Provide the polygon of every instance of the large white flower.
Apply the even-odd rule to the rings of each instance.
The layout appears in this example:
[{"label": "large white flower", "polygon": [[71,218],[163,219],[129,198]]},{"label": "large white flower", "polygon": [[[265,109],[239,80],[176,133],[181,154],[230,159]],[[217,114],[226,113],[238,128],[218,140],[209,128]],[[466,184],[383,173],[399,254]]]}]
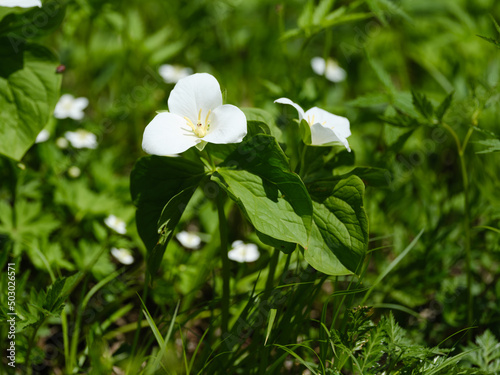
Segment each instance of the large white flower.
[{"label": "large white flower", "polygon": [[311,66],[314,72],[319,75],[324,76],[329,80],[333,82],[340,82],[346,79],[347,74],[345,70],[341,68],[335,60],[329,58],[325,61],[322,57],[315,57],[311,59]]},{"label": "large white flower", "polygon": [[54,116],[59,119],[72,118],[70,119],[79,120],[83,119],[84,115],[83,110],[87,107],[89,103],[88,99],[84,97],[76,98],[69,94],[63,94],[56,105],[54,112]]},{"label": "large white flower", "polygon": [[177,239],[181,244],[183,246],[190,249],[194,249],[198,248],[201,243],[201,238],[197,235],[195,233],[184,231],[180,231],[176,236]]},{"label": "large white flower", "polygon": [[247,122],[244,113],[238,108],[232,105],[222,105],[222,95],[218,81],[212,75],[205,73],[198,73],[179,80],[170,94],[168,101],[169,112],[159,113],[147,126],[144,132],[142,147],[146,153],[163,156],[181,153],[194,146],[202,150],[206,143],[224,144],[241,142],[247,133]]},{"label": "large white flower", "polygon": [[115,231],[120,234],[125,234],[126,232],[126,224],[125,222],[114,215],[109,215],[104,221],[107,226]]},{"label": "large white flower", "polygon": [[166,83],[177,83],[181,79],[186,77],[192,74],[193,72],[191,68],[183,67],[178,65],[174,65],[164,64],[159,67],[159,73],[160,75]]},{"label": "large white flower", "polygon": [[253,262],[257,260],[260,256],[257,245],[253,244],[246,244],[239,240],[232,243],[232,249],[228,253],[228,258],[234,261],[242,263],[247,262]]},{"label": "large white flower", "polygon": [[111,254],[121,263],[126,265],[130,265],[134,262],[134,258],[130,250],[123,248],[117,248],[113,247],[111,250]]},{"label": "large white flower", "polygon": [[20,7],[25,8],[38,6],[36,7],[42,7],[42,4],[40,0],[0,0],[0,6],[7,7]]},{"label": "large white flower", "polygon": [[309,124],[311,131],[311,145],[317,146],[334,142],[340,142],[351,152],[347,139],[351,135],[350,128],[350,124],[348,119],[344,117],[335,115],[317,107],[314,107],[305,112],[299,105],[287,98],[282,98],[275,100],[275,103],[292,105],[298,111],[299,117],[299,121],[305,120]]},{"label": "large white flower", "polygon": [[65,138],[70,142],[73,147],[78,148],[86,148],[95,149],[97,146],[97,139],[96,135],[83,129],[79,129],[75,132],[68,131],[64,134]]}]

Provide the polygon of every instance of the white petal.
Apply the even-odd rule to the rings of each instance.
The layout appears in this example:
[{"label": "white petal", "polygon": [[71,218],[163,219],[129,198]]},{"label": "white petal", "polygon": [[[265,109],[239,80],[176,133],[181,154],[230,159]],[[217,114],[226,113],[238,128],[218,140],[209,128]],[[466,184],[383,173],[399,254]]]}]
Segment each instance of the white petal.
[{"label": "white petal", "polygon": [[326,68],[325,77],[329,80],[333,82],[339,82],[344,81],[347,75],[346,71],[339,66],[336,62],[330,59],[329,60],[326,66]]},{"label": "white petal", "polygon": [[77,108],[81,111],[85,109],[88,105],[89,104],[89,100],[88,99],[84,97],[79,97],[81,98],[76,98],[73,103],[73,106]]},{"label": "white petal", "polygon": [[144,132],[142,145],[143,149],[146,153],[163,156],[181,153],[194,146],[202,140],[192,132],[185,119],[175,114],[167,112],[162,112],[156,116],[147,126]]},{"label": "white petal", "polygon": [[232,105],[223,105],[216,108],[212,113],[210,117],[210,127],[207,134],[203,139],[204,141],[218,144],[237,143],[241,142],[247,133],[247,122],[245,114],[238,108]]},{"label": "white petal", "polygon": [[285,104],[293,106],[298,112],[299,116],[299,120],[302,120],[304,117],[304,110],[300,106],[289,99],[287,98],[280,98],[276,100],[275,99],[274,103]]},{"label": "white petal", "polygon": [[42,5],[40,0],[0,0],[0,6],[9,7],[20,7],[24,8],[33,7],[38,6],[36,7],[41,7]]},{"label": "white petal", "polygon": [[166,83],[177,83],[181,79],[187,77],[193,73],[192,69],[179,66],[175,65],[164,64],[159,67],[159,73]]},{"label": "white petal", "polygon": [[198,119],[199,110],[202,109],[202,120],[209,110],[213,110],[222,105],[222,95],[218,81],[212,75],[205,73],[199,73],[180,79],[170,94],[168,101],[169,111],[182,117],[186,116],[194,122]]},{"label": "white petal", "polygon": [[319,75],[323,75],[325,72],[325,68],[326,64],[324,59],[321,57],[315,57],[311,59],[311,66],[314,72]]},{"label": "white petal", "polygon": [[201,239],[197,234],[184,231],[180,231],[176,236],[176,238],[180,241],[181,245],[187,248],[194,249],[198,248],[201,243]]},{"label": "white petal", "polygon": [[41,143],[46,141],[50,138],[50,134],[48,130],[44,129],[37,135],[35,142],[36,143]]},{"label": "white petal", "polygon": [[349,127],[349,120],[344,117],[335,115],[317,107],[313,107],[305,113],[306,120],[311,121],[314,119],[314,123],[311,127],[311,140],[313,145],[320,145],[332,142],[341,142],[350,152],[350,148],[347,139],[351,134]]},{"label": "white petal", "polygon": [[124,249],[112,248],[111,253],[117,260],[123,264],[128,265],[132,264],[134,262],[134,258],[131,253],[128,249]]},{"label": "white petal", "polygon": [[63,94],[56,105],[54,112],[54,116],[59,119],[63,119],[69,117],[70,112],[72,107],[73,107],[74,97],[70,94]]}]

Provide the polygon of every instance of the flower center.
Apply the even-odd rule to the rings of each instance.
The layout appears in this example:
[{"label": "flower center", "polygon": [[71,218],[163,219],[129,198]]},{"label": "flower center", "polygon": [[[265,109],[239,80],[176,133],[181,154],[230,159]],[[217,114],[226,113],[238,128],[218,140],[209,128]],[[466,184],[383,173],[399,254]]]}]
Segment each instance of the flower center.
[{"label": "flower center", "polygon": [[[307,121],[310,127],[312,127],[315,123],[315,115],[312,115],[312,119],[308,114]],[[326,123],[326,121],[324,121],[320,124],[325,125]]]},{"label": "flower center", "polygon": [[209,118],[211,111],[210,109],[207,114],[204,123],[201,118],[202,110],[203,109],[200,109],[198,114],[198,118],[196,124],[196,125],[187,117],[183,117],[187,121],[187,125],[193,130],[194,134],[200,138],[203,138],[207,133],[210,127],[210,123]]}]

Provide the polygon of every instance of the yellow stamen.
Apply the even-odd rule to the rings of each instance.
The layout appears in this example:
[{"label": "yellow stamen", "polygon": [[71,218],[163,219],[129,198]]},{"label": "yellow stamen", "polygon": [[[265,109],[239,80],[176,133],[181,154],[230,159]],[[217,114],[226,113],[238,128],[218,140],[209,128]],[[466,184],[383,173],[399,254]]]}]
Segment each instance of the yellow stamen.
[{"label": "yellow stamen", "polygon": [[201,124],[201,117],[202,109],[199,110],[198,119],[198,125]]},{"label": "yellow stamen", "polygon": [[195,130],[196,129],[194,125],[190,119],[188,117],[184,116],[184,118],[187,122],[187,126],[188,124],[194,132]]},{"label": "yellow stamen", "polygon": [[209,110],[206,117],[205,121],[205,125],[207,128],[208,130],[209,124],[209,115],[211,114],[211,110],[209,108]]}]

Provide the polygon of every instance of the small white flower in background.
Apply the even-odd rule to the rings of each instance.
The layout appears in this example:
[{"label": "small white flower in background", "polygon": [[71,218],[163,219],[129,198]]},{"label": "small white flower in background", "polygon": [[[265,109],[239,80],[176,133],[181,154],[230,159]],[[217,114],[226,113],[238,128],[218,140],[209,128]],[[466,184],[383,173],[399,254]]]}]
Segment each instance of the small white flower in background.
[{"label": "small white flower in background", "polygon": [[257,260],[260,256],[257,245],[253,244],[246,244],[239,240],[232,243],[232,248],[228,254],[228,258],[234,261],[242,263],[247,262],[253,262]]},{"label": "small white flower in background", "polygon": [[340,67],[336,61],[330,58],[325,61],[322,57],[315,57],[311,59],[311,66],[314,72],[319,75],[324,76],[329,80],[333,82],[340,82],[345,80],[347,75],[346,71]]},{"label": "small white flower in background", "polygon": [[159,67],[159,73],[160,75],[166,83],[177,83],[181,79],[186,77],[192,74],[193,72],[191,68],[183,67],[178,65],[174,65],[164,64]]},{"label": "small white flower in background", "polygon": [[56,144],[59,148],[63,149],[67,148],[69,144],[67,139],[62,137],[60,137],[56,140]]},{"label": "small white flower in background", "polygon": [[50,138],[50,134],[48,130],[44,129],[42,130],[41,130],[39,134],[38,134],[36,138],[35,143],[41,143],[46,141]]},{"label": "small white flower in background", "polygon": [[123,248],[117,248],[113,247],[111,250],[111,254],[121,263],[126,265],[130,265],[134,262],[134,258],[130,250]]},{"label": "small white flower in background", "polygon": [[169,112],[160,112],[147,126],[144,131],[142,147],[146,153],[163,156],[181,153],[194,146],[202,150],[206,143],[224,144],[241,142],[247,133],[247,122],[244,113],[238,108],[232,105],[223,105],[221,89],[217,80],[212,75],[205,73],[198,73],[179,80],[170,94],[168,101]]},{"label": "small white flower in background", "polygon": [[78,178],[81,174],[81,169],[76,166],[71,166],[68,170],[68,175],[73,178]]},{"label": "small white flower in background", "polygon": [[42,7],[42,4],[40,0],[0,0],[0,6],[7,7],[20,7],[24,8],[33,7]]},{"label": "small white flower in background", "polygon": [[292,105],[298,111],[299,117],[299,121],[306,120],[311,129],[311,144],[317,146],[334,142],[340,142],[346,147],[349,152],[351,151],[347,139],[351,134],[350,129],[350,124],[348,119],[344,117],[335,115],[317,107],[314,107],[305,112],[299,105],[287,98],[282,98],[275,100],[275,103]]},{"label": "small white flower in background", "polygon": [[107,226],[115,231],[120,234],[125,234],[126,232],[126,224],[125,222],[114,215],[109,215],[104,221]]},{"label": "small white flower in background", "polygon": [[70,119],[79,120],[83,119],[84,115],[83,110],[87,107],[89,103],[88,99],[84,97],[76,98],[69,94],[63,94],[56,105],[54,112],[54,116],[59,119],[72,118]]},{"label": "small white flower in background", "polygon": [[184,231],[180,231],[176,236],[177,240],[181,243],[182,246],[190,249],[194,249],[198,248],[201,243],[201,238],[197,235],[191,232]]},{"label": "small white flower in background", "polygon": [[97,146],[97,139],[96,135],[83,129],[79,129],[74,132],[69,131],[64,134],[65,138],[70,142],[73,147],[78,148],[86,148],[95,149]]}]

